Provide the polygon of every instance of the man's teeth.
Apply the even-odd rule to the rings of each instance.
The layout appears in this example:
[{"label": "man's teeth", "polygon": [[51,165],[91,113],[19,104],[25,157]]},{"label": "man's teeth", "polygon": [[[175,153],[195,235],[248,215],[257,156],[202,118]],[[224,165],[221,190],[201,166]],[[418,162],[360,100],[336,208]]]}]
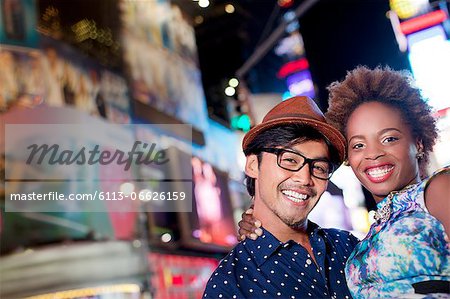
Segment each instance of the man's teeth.
[{"label": "man's teeth", "polygon": [[289,197],[289,199],[295,202],[298,202],[303,201],[307,199],[307,195],[306,194],[302,194],[291,190],[283,190],[282,193],[287,196]]},{"label": "man's teeth", "polygon": [[367,171],[367,174],[371,176],[372,177],[381,177],[385,175],[391,171],[394,167],[392,165],[391,167],[385,168],[373,168]]}]

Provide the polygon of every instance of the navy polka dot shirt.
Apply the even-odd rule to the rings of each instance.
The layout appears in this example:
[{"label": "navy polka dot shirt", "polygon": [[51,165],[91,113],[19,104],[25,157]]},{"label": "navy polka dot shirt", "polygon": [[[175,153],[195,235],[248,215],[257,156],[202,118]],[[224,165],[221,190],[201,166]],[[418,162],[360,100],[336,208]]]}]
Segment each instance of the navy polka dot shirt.
[{"label": "navy polka dot shirt", "polygon": [[247,239],[239,243],[221,262],[208,281],[203,297],[208,298],[351,298],[346,282],[344,272],[345,262],[359,240],[348,232],[336,229],[323,229],[309,221],[308,230],[317,265],[303,246],[291,240],[285,243],[280,242],[269,232],[263,228],[263,235],[256,240]]}]

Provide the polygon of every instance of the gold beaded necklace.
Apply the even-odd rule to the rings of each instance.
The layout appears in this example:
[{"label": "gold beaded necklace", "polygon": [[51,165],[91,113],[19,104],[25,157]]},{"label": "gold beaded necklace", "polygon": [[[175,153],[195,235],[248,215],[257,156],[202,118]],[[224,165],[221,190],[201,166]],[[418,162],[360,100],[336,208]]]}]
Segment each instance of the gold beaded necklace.
[{"label": "gold beaded necklace", "polygon": [[379,223],[381,222],[385,222],[390,218],[392,211],[392,198],[396,195],[406,192],[410,190],[418,184],[416,183],[408,185],[406,187],[399,191],[391,191],[387,197],[387,199],[375,212],[374,217],[375,221]]}]

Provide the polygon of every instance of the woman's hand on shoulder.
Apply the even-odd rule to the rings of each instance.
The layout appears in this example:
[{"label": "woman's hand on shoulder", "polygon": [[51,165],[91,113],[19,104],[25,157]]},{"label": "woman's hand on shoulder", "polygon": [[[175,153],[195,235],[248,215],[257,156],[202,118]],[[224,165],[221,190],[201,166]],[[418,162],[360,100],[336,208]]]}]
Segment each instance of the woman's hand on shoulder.
[{"label": "woman's hand on shoulder", "polygon": [[245,239],[246,237],[251,238],[249,239],[255,240],[260,236],[261,236],[263,232],[261,228],[260,228],[262,224],[261,223],[260,221],[253,217],[253,206],[252,206],[244,212],[241,216],[242,218],[240,222],[239,220],[238,227],[239,225],[238,236],[238,241],[246,240]]}]

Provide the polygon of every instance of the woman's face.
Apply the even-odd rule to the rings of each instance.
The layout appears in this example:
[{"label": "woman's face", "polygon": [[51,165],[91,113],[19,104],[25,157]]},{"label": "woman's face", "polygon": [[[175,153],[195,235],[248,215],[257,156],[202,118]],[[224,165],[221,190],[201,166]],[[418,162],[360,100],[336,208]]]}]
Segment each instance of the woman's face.
[{"label": "woman's face", "polygon": [[409,184],[419,182],[419,169],[416,157],[420,144],[413,137],[410,127],[405,123],[399,110],[391,106],[375,101],[362,104],[353,111],[348,120],[346,134],[348,142],[348,160],[352,169],[360,181],[373,195],[377,203],[393,191],[400,190]]}]

